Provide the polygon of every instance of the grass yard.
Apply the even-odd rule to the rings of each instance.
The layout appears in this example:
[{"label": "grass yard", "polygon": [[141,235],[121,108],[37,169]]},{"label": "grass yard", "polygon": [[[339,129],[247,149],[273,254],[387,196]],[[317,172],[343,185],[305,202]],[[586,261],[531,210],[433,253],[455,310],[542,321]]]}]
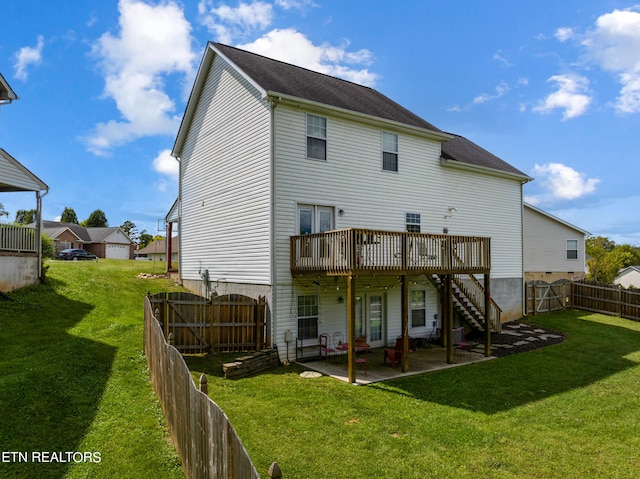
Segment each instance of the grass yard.
[{"label": "grass yard", "polygon": [[[280,464],[285,479],[304,478],[579,478],[636,479],[640,473],[640,323],[585,312],[571,311],[532,318],[539,325],[564,332],[568,339],[562,344],[477,364],[360,387],[329,378],[302,379],[300,366],[281,367],[254,377],[237,380],[223,380],[221,366],[230,356],[220,354],[187,358],[195,379],[204,371],[208,376],[210,396],[226,411],[263,478],[273,460]],[[0,478],[183,478],[179,460],[167,437],[161,410],[151,387],[142,350],[142,309],[144,293],[180,289],[167,280],[140,280],[136,276],[154,266],[147,262],[103,261],[97,262],[49,262],[49,284],[12,292],[13,302],[0,300]],[[99,452],[100,462],[33,462],[32,453]],[[30,462],[18,462],[11,452],[28,453]]]},{"label": "grass yard", "polygon": [[640,323],[577,311],[535,317],[533,322],[566,333],[566,343],[481,363],[372,385],[357,387],[330,378],[302,379],[300,366],[285,367],[247,379],[223,380],[220,368],[225,356],[192,357],[187,360],[195,378],[205,371],[209,382],[209,395],[225,410],[263,478],[272,461],[278,461],[285,479],[304,478],[534,478],[616,478],[637,479],[640,475]]},{"label": "grass yard", "polygon": [[[161,409],[149,381],[143,349],[143,297],[149,289],[152,293],[176,288],[167,280],[141,280],[136,277],[141,272],[154,272],[152,263],[128,261],[103,260],[96,262],[49,262],[48,284],[23,289],[10,294],[16,301],[0,301],[0,452],[0,478],[184,478],[179,459],[168,439]],[[67,457],[66,452],[91,454],[86,458],[82,455]],[[56,461],[52,453],[56,453],[64,462]],[[7,456],[11,451],[25,455]],[[28,462],[19,462],[26,456]]]}]

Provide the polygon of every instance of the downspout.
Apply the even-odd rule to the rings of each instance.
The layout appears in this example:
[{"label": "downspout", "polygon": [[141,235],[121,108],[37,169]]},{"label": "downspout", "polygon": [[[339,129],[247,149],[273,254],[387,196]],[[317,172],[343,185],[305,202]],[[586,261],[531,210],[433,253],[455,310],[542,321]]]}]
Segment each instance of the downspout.
[{"label": "downspout", "polygon": [[275,161],[275,109],[278,103],[278,99],[270,97],[268,99],[270,107],[270,202],[270,253],[271,311],[271,342],[272,347],[277,344],[277,308],[276,304],[277,286],[277,280],[275,255],[276,243],[275,226],[276,228],[275,213],[275,188],[276,184],[275,179],[276,172]]},{"label": "downspout", "polygon": [[178,212],[178,246],[178,278],[182,283],[182,275],[183,267],[182,260],[183,256],[181,253],[183,250],[182,239],[182,231],[180,227],[180,223],[182,222],[182,209],[181,205],[182,189],[182,163],[181,158],[176,156],[176,160],[179,164],[179,179],[177,204]]},{"label": "downspout", "polygon": [[524,226],[524,209],[523,186],[526,181],[521,183],[521,187],[520,191],[521,197],[520,205],[521,207],[521,270],[523,275],[521,285],[521,312],[523,317],[526,316],[527,309],[526,300],[525,263],[525,247],[524,243],[525,239]]}]

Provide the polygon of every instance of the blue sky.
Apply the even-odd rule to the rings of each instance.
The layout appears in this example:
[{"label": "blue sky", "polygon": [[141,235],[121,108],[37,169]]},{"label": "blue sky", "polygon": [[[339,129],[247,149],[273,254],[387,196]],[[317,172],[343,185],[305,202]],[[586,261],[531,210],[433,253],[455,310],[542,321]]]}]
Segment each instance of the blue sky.
[{"label": "blue sky", "polygon": [[[640,245],[640,193],[638,189],[640,150],[640,3],[611,0],[483,0],[422,0],[393,2],[320,0],[225,1],[164,1],[120,0],[45,2],[33,0],[4,0],[0,47],[0,71],[21,99],[0,107],[0,145],[51,187],[44,201],[44,219],[57,219],[65,207],[73,207],[81,221],[95,209],[103,209],[111,226],[129,220],[152,234],[158,233],[158,225],[177,196],[177,162],[169,156],[190,89],[207,41],[217,41],[374,87],[443,130],[463,135],[536,179],[525,186],[525,200],[593,234],[606,236],[620,244]],[[0,201],[13,219],[18,208],[35,208],[34,194],[0,194]]]}]

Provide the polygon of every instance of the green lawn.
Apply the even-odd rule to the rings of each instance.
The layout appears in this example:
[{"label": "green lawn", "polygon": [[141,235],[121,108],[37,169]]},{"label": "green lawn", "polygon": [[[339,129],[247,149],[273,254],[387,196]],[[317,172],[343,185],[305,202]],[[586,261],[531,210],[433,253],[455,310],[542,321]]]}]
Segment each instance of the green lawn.
[{"label": "green lawn", "polygon": [[[47,478],[184,478],[179,459],[168,439],[161,410],[149,381],[143,349],[143,297],[147,291],[156,292],[176,287],[166,280],[137,280],[138,273],[152,269],[152,264],[144,262],[103,260],[96,262],[49,262],[48,284],[23,289],[10,294],[16,301],[0,301],[0,451],[5,453],[1,459],[7,460],[7,452],[25,453],[29,462],[0,462],[0,477]],[[81,455],[67,457],[66,452],[89,452],[88,461]],[[57,453],[66,462],[58,462],[51,453]],[[25,457],[16,455],[11,458],[17,461]]]},{"label": "green lawn", "polygon": [[[566,333],[566,343],[504,358],[359,388],[330,378],[302,379],[300,366],[282,367],[247,379],[223,380],[220,365],[230,357],[221,354],[187,358],[195,378],[203,371],[208,375],[210,396],[226,411],[263,478],[271,462],[278,461],[286,478],[563,478],[638,478],[640,474],[640,323],[574,311],[533,318],[535,323]],[[142,349],[142,307],[144,294],[179,288],[165,280],[140,280],[136,274],[154,266],[144,262],[102,261],[95,263],[49,262],[49,284],[13,292],[14,302],[0,301],[0,453],[15,452],[99,452],[100,462],[61,463],[57,462],[0,463],[0,477],[49,478],[183,478],[178,458],[168,440],[160,408],[151,388]]]},{"label": "green lawn", "polygon": [[220,365],[225,357],[189,358],[188,362],[195,378],[205,371],[209,381],[209,395],[226,411],[263,478],[272,461],[278,461],[285,478],[483,478],[624,478],[640,478],[640,323],[585,312],[571,311],[532,318],[533,322],[566,333],[568,340],[562,344],[477,364],[361,387],[353,386],[328,377],[307,380],[299,377],[300,366],[283,367],[265,374],[241,380],[223,380]]}]

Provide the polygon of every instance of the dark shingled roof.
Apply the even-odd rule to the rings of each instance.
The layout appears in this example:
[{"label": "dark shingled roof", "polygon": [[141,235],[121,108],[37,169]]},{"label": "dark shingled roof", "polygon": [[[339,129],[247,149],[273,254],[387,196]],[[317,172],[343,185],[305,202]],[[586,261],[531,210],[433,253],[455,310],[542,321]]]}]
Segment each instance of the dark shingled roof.
[{"label": "dark shingled roof", "polygon": [[78,224],[72,223],[59,222],[44,220],[42,222],[43,229],[48,230],[56,236],[61,233],[64,229],[68,229],[72,231],[81,241],[86,242],[91,242],[91,238],[86,228]]},{"label": "dark shingled roof", "polygon": [[437,132],[442,131],[374,89],[262,56],[218,43],[212,43],[217,49],[267,92],[279,93],[377,117]]},{"label": "dark shingled roof", "polygon": [[496,156],[469,140],[461,136],[450,133],[454,138],[441,144],[441,154],[443,158],[482,167],[488,168],[526,177],[527,175],[503,160]]}]

